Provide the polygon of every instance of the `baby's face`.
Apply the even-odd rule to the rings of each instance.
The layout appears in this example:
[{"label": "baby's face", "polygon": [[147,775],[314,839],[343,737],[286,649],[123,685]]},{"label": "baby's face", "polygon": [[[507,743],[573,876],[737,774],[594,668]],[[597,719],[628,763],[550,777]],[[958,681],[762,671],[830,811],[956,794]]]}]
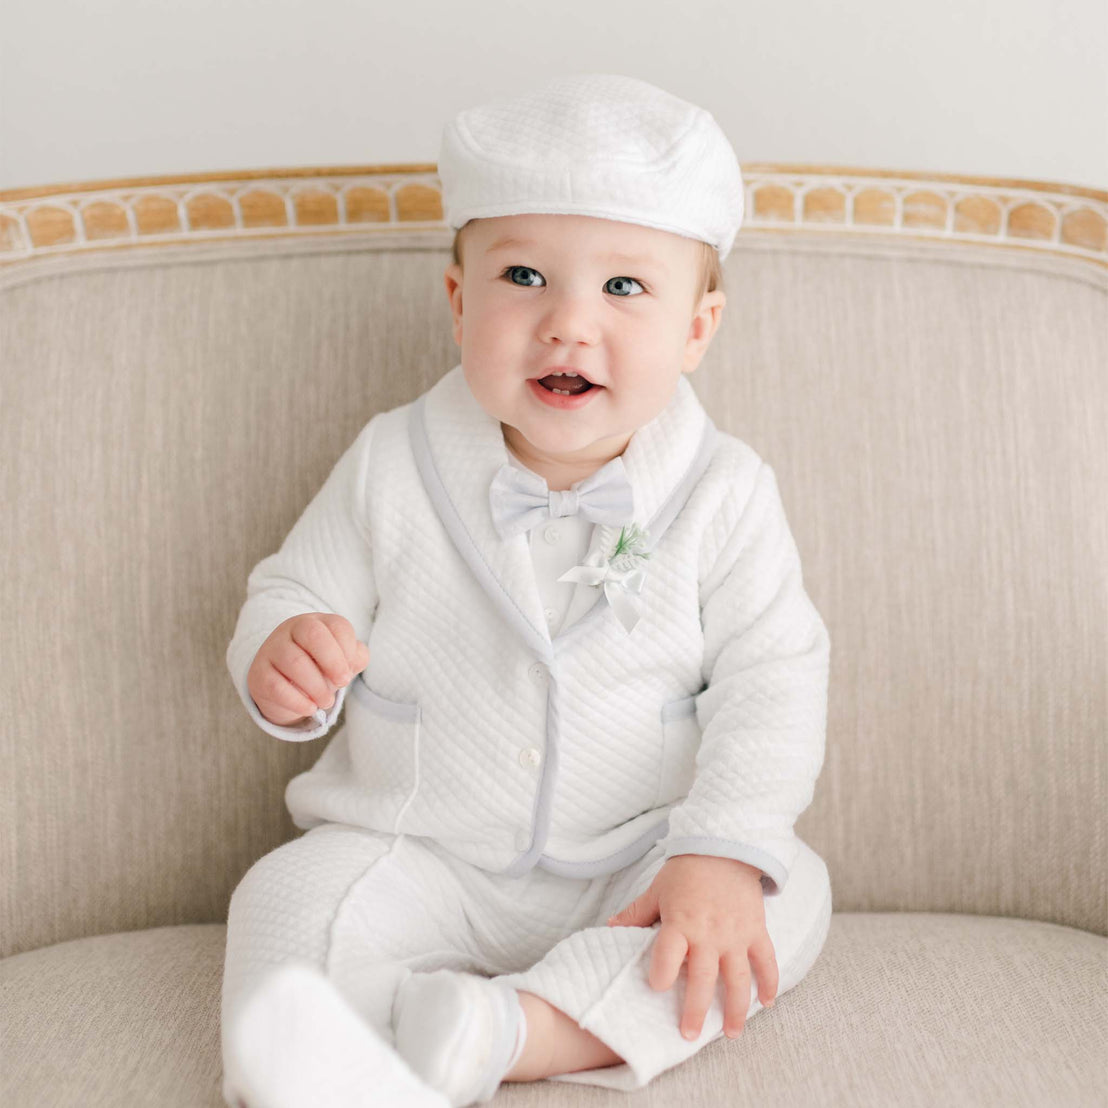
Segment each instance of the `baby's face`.
[{"label": "baby's face", "polygon": [[[700,244],[694,239],[644,226],[579,215],[527,214],[473,220],[465,227],[461,249],[464,270],[451,264],[444,276],[465,378],[481,406],[502,423],[506,443],[538,472],[565,477],[588,474],[623,451],[633,432],[667,407],[682,373],[691,373],[699,363],[719,322],[726,296],[717,289],[693,304],[700,277]],[[594,385],[582,398],[560,405],[564,398],[545,390],[537,381],[558,366],[576,369]]]}]

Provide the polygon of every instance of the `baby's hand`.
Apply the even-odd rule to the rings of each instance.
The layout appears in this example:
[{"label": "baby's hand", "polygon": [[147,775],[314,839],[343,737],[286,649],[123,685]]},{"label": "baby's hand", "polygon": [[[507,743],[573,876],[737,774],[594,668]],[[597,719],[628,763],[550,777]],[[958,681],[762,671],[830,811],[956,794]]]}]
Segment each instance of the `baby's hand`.
[{"label": "baby's hand", "polygon": [[760,1003],[771,1006],[779,981],[774,947],[766,929],[760,869],[731,858],[686,854],[669,857],[647,890],[607,922],[646,928],[660,917],[662,922],[654,943],[649,978],[654,990],[669,989],[675,982],[687,953],[689,964],[682,1032],[690,1040],[698,1037],[715,992],[717,976],[721,971],[726,985],[723,1027],[729,1038],[737,1037],[743,1029],[750,1001],[750,967],[755,969]]},{"label": "baby's hand", "polygon": [[369,647],[357,640],[352,624],[343,616],[331,613],[308,613],[292,617],[279,625],[264,642],[254,658],[247,676],[248,689],[262,715],[276,726],[289,726],[313,715],[318,708],[330,708],[334,703],[337,689],[346,685],[368,664]]}]

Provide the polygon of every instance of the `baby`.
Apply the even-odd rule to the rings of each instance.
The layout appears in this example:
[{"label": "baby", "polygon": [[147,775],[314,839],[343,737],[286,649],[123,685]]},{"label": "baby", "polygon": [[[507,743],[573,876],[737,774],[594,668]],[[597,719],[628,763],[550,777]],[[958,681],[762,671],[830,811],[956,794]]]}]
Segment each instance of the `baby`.
[{"label": "baby", "polygon": [[461,361],[416,401],[373,416],[345,452],[277,552],[255,566],[226,660],[239,695],[257,725],[276,738],[304,742],[330,733],[345,702],[347,714],[310,770],[290,780],[284,799],[302,836],[258,859],[234,891],[229,910],[222,1013],[225,1100],[231,1105],[466,1105],[490,1101],[502,1081],[562,1080],[634,1090],[725,1034],[803,979],[823,948],[832,909],[827,866],[793,831],[824,763],[829,634],[808,596],[772,469],[749,445],[715,427],[688,381],[712,341],[725,305],[721,269],[743,218],[743,184],[734,151],[709,113],[633,77],[587,74],[550,81],[527,95],[464,111],[445,128],[439,162],[447,224],[457,232],[445,282]]}]

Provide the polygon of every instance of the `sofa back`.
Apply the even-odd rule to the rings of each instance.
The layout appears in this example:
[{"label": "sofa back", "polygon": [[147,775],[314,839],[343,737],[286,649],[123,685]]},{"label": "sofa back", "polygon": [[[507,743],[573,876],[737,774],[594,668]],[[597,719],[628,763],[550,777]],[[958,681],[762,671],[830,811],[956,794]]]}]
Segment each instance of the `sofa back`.
[{"label": "sofa back", "polygon": [[[285,782],[315,762],[327,740],[283,744],[248,721],[223,662],[251,566],[276,548],[339,456],[372,414],[415,399],[457,361],[442,276],[451,248],[427,166],[381,176],[327,176],[171,185],[146,183],[61,195],[0,194],[0,412],[5,520],[0,557],[3,880],[0,884],[0,956],[83,935],[225,919],[230,892],[253,860],[298,834],[282,804]],[[690,380],[718,426],[746,440],[775,468],[811,597],[831,632],[832,656],[826,761],[812,802],[796,829],[829,863],[836,911],[918,910],[1020,916],[1108,933],[1104,799],[1108,698],[1108,449],[1108,194],[1073,189],[837,177],[784,170],[747,171],[749,217],[725,266],[726,312],[713,344]],[[928,189],[950,206],[941,225],[912,224],[906,198]],[[895,222],[866,224],[866,188],[890,195]],[[1053,213],[1052,240],[1024,213],[1017,200]],[[987,236],[989,202],[1004,214],[1004,235]],[[280,194],[271,210],[247,189]],[[824,195],[846,194],[848,219]],[[353,189],[384,192],[383,208]]]}]

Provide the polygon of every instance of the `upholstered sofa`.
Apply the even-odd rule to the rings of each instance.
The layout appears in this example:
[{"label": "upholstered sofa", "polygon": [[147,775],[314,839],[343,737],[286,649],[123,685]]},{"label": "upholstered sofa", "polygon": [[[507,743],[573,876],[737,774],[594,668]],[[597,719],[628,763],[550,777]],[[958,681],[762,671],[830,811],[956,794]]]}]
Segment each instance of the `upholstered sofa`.
[{"label": "upholstered sofa", "polygon": [[[806,978],[731,1040],[719,1038],[636,1094],[552,1081],[502,1086],[495,1105],[1089,1106],[1106,1104],[1108,912],[1108,193],[1056,184],[823,167],[746,165],[747,221],[726,264],[724,322],[692,382],[718,425],[750,442],[775,468],[812,597],[832,635],[826,765],[797,831],[829,863],[835,912],[824,951]],[[0,414],[4,518],[0,563],[3,879],[0,885],[0,1103],[8,1108],[220,1106],[219,1001],[229,894],[255,859],[298,834],[282,804],[285,782],[317,759],[322,743],[282,744],[250,723],[223,662],[250,568],[275,547],[369,416],[415,397],[457,361],[442,279],[450,248],[433,164],[101,182],[0,193]]]}]

